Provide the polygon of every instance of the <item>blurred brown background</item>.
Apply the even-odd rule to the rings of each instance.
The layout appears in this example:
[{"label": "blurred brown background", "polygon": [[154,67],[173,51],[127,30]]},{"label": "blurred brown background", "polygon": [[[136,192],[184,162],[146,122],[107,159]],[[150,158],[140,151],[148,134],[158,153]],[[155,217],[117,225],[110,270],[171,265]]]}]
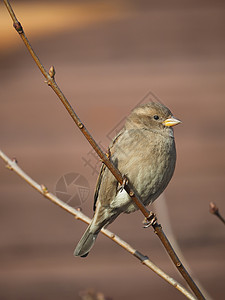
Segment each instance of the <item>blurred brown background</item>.
[{"label": "blurred brown background", "polygon": [[[151,91],[184,123],[175,128],[178,157],[176,172],[165,194],[173,229],[184,256],[195,275],[208,292],[212,299],[224,299],[224,268],[225,236],[224,225],[209,213],[209,201],[215,201],[224,216],[225,172],[225,105],[224,101],[225,85],[225,41],[224,37],[225,19],[225,1],[122,1],[43,1],[11,2],[36,52],[47,69],[53,64],[56,69],[56,80],[78,114],[96,140],[106,147],[109,142],[109,135],[129,112]],[[79,299],[79,292],[91,288],[115,299],[185,299],[182,295],[108,239],[100,235],[93,250],[86,259],[73,258],[73,251],[86,226],[42,197],[15,174],[7,170],[1,160],[0,170],[0,299]],[[44,83],[44,79],[14,30],[9,16],[2,2],[0,6],[0,81],[1,87],[0,132],[1,148],[10,157],[16,157],[21,167],[38,182],[46,184],[50,191],[54,191],[60,177],[72,172],[80,174],[87,179],[90,189],[89,197],[82,205],[83,212],[91,216],[96,174],[96,159],[90,152],[90,147],[50,88]],[[138,212],[131,215],[123,215],[109,228],[150,258],[156,264],[176,279],[183,282],[152,230],[142,229],[143,216]],[[69,186],[68,193],[75,193]],[[150,93],[147,98],[154,97]]]}]

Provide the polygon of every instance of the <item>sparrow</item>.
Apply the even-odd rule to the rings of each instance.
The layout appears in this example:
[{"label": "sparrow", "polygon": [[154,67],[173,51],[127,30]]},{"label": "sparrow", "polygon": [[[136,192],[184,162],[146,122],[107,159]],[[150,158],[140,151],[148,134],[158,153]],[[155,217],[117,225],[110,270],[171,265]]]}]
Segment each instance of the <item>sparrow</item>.
[{"label": "sparrow", "polygon": [[[161,103],[151,102],[135,108],[127,118],[124,126],[111,143],[109,147],[109,159],[127,180],[136,194],[141,200],[145,206],[154,202],[165,189],[173,176],[176,160],[176,152],[173,127],[182,122],[174,117],[170,110]],[[98,234],[102,228],[110,224],[122,213],[130,213],[136,211],[138,208],[126,191],[118,182],[103,162],[101,167],[94,196],[94,215],[92,220],[76,247],[73,255],[83,257],[87,256],[93,246]]]}]

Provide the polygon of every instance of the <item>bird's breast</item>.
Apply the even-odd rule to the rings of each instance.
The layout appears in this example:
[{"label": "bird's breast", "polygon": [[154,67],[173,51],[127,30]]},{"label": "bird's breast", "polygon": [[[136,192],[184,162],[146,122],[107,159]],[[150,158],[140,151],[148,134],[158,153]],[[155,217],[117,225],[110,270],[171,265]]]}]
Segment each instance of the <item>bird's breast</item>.
[{"label": "bird's breast", "polygon": [[[154,201],[164,190],[168,184],[173,174],[176,160],[176,153],[174,139],[170,137],[162,137],[153,139],[152,135],[150,135],[151,139],[145,139],[141,140],[131,147],[129,152],[128,152],[119,159],[119,155],[117,158],[118,167],[121,173],[127,176],[128,179],[142,200],[146,205]],[[128,195],[124,189],[121,193],[119,190],[111,204],[116,207],[127,206],[126,212],[131,212],[137,209]]]}]

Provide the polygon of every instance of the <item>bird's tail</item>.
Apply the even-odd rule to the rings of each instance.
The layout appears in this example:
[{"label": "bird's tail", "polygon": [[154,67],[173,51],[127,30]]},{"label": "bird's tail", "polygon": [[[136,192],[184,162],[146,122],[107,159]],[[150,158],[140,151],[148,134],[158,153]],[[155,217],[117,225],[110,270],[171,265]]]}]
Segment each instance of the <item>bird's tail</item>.
[{"label": "bird's tail", "polygon": [[77,256],[86,257],[90,251],[93,246],[98,235],[98,234],[104,226],[108,226],[111,222],[113,222],[116,217],[121,213],[108,210],[107,213],[107,217],[105,217],[106,213],[105,212],[105,208],[103,208],[103,212],[100,210],[102,209],[101,205],[100,205],[96,207],[96,209],[95,214],[90,224],[84,233],[76,247],[74,252],[74,256]]},{"label": "bird's tail", "polygon": [[99,229],[97,232],[92,230],[92,224],[90,224],[84,233],[76,247],[74,252],[74,256],[77,256],[86,257],[93,246],[99,232]]}]

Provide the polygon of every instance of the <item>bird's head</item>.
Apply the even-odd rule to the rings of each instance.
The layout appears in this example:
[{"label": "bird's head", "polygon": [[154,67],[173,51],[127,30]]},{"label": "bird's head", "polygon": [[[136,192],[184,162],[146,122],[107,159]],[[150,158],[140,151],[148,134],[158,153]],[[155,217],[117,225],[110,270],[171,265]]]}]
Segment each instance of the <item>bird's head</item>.
[{"label": "bird's head", "polygon": [[171,128],[176,125],[182,122],[174,117],[169,109],[160,103],[152,102],[145,104],[135,108],[132,112],[127,119],[125,126],[127,130],[128,129],[142,128],[149,129],[157,131],[171,131]]}]

